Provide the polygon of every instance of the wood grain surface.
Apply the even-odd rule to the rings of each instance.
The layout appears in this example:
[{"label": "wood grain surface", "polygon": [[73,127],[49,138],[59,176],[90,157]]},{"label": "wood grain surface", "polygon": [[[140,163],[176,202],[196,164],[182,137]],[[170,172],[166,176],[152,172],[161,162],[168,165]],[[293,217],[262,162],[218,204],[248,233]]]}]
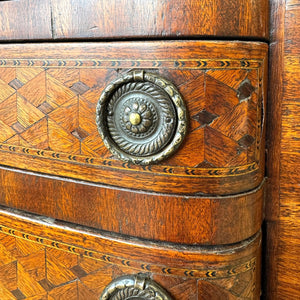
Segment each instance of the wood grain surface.
[{"label": "wood grain surface", "polygon": [[79,39],[100,38],[104,39],[123,38],[160,38],[213,37],[249,38],[259,40],[268,38],[268,0],[233,0],[229,1],[219,0],[191,0],[183,1],[169,0],[165,1],[161,0],[150,1],[138,0],[87,0],[32,0],[30,1],[0,1],[1,14],[0,19],[2,27],[0,34],[1,40],[56,39]]},{"label": "wood grain surface", "polygon": [[[0,73],[0,140],[1,144],[0,155],[2,163],[8,166],[116,186],[166,193],[207,194],[223,195],[243,192],[257,187],[261,182],[264,175],[264,126],[266,98],[266,65],[267,45],[263,43],[229,42],[179,42],[169,41],[167,42],[134,42],[79,44],[2,45],[0,49],[1,60]],[[182,95],[188,110],[188,133],[181,147],[175,155],[159,164],[145,167],[123,162],[115,158],[104,145],[98,132],[95,120],[96,105],[103,89],[113,80],[132,69],[142,69],[157,73],[174,83]]]},{"label": "wood grain surface", "polygon": [[154,240],[166,241],[183,244],[223,244],[234,243],[250,237],[259,231],[261,225],[264,194],[263,185],[258,189],[248,193],[224,197],[195,197],[159,195],[114,189],[67,180],[17,172],[6,169],[0,169],[1,188],[0,193],[0,204],[45,216],[121,234]]},{"label": "wood grain surface", "polygon": [[260,291],[260,271],[258,267],[260,263],[260,233],[245,242],[223,247],[193,247],[175,248],[169,245],[114,238],[96,233],[81,227],[73,228],[64,223],[58,225],[50,219],[43,219],[30,215],[21,215],[2,209],[0,215],[0,295],[1,299],[93,299],[98,299],[106,285],[113,279],[125,274],[133,274],[142,273],[150,277],[166,289],[170,293],[174,300],[192,300],[201,299],[206,300],[229,299],[258,299]]},{"label": "wood grain surface", "polygon": [[[299,233],[300,223],[299,197],[300,193],[299,183],[300,177],[299,169],[300,165],[300,157],[299,153],[300,145],[299,140],[300,136],[299,125],[300,116],[299,109],[300,95],[299,91],[300,59],[300,41],[299,37],[300,29],[299,19],[300,15],[300,3],[296,0],[286,1],[273,0],[271,4],[271,38],[270,53],[269,112],[268,151],[269,155],[267,168],[269,179],[269,185],[266,210],[267,228],[266,259],[265,275],[268,279],[266,283],[265,299],[295,299],[300,298],[300,270],[298,262],[300,258],[300,237]],[[287,274],[295,274],[290,276]]]},{"label": "wood grain surface", "polygon": [[[264,182],[264,166],[267,72],[267,44],[255,42],[187,41],[206,38],[266,41],[269,35],[268,0],[190,0],[186,1],[74,0],[32,0],[28,1],[0,1],[0,40],[5,41],[56,41],[102,39],[106,43],[1,44],[0,50],[0,204],[5,206],[0,209],[0,299],[98,299],[102,291],[111,280],[121,275],[143,273],[155,280],[169,292],[175,300],[260,299],[261,239],[260,228],[263,216]],[[269,157],[268,168],[271,181],[267,206],[268,250],[266,273],[269,279],[266,288],[269,299],[288,299],[299,292],[297,279],[284,272],[286,267],[297,274],[297,230],[299,221],[297,178],[298,154],[297,91],[292,87],[298,84],[299,70],[294,66],[299,64],[298,37],[296,29],[299,4],[294,0],[285,1],[273,0],[272,4],[272,44],[271,61],[275,61],[278,55],[285,54],[271,70],[271,80],[276,88],[270,89],[271,95],[269,137]],[[100,93],[110,81],[130,70],[143,69],[164,76],[176,85],[186,102],[189,115],[189,128],[186,140],[176,154],[160,164],[146,167],[123,163],[111,155],[101,142],[95,123],[95,109]],[[128,42],[111,42],[125,38],[133,40]],[[153,38],[156,42],[138,41]],[[289,95],[283,102],[282,95]]]},{"label": "wood grain surface", "polygon": [[31,0],[29,1],[0,1],[0,21],[1,27],[0,36],[0,40],[22,40],[45,39],[52,39],[53,34],[51,27],[51,6],[49,0]]}]

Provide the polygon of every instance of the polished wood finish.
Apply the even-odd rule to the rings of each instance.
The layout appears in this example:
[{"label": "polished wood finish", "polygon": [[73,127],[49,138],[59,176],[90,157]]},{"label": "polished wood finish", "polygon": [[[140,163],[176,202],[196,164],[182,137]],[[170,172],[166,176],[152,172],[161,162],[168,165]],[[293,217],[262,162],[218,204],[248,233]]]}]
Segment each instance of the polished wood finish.
[{"label": "polished wood finish", "polygon": [[[256,190],[248,193],[224,197],[196,197],[161,195],[114,189],[100,186],[80,183],[75,181],[63,180],[8,170],[9,169],[0,169],[1,188],[0,193],[1,204],[11,207],[70,222],[88,226],[104,230],[147,239],[185,244],[209,244],[213,245],[235,243],[250,237],[258,231],[262,223],[264,191],[263,185]],[[27,192],[30,185],[30,193]]]},{"label": "polished wood finish", "polygon": [[[300,32],[299,20],[300,16],[300,6],[299,1],[272,0],[271,5],[271,26],[270,63],[269,102],[268,159],[267,168],[269,180],[269,185],[266,210],[267,229],[265,277],[269,279],[265,281],[266,286],[265,299],[295,299],[300,298],[300,270],[298,262],[300,257],[299,212],[299,199],[300,191],[299,184],[300,176],[299,169],[300,165],[299,144],[299,122],[300,118],[299,109],[299,82],[300,70],[299,66],[300,46],[299,36]],[[287,274],[294,274],[293,277]]]},{"label": "polished wood finish", "polygon": [[268,0],[233,0],[229,1],[217,0],[187,0],[183,1],[171,0],[164,1],[124,0],[63,0],[32,0],[30,1],[0,1],[0,8],[1,12],[0,21],[2,28],[0,35],[1,40],[48,39],[77,39],[100,38],[104,39],[145,38],[164,38],[169,37],[173,38],[196,37],[227,37],[235,38],[240,37],[258,39],[268,39]]},{"label": "polished wood finish", "polygon": [[260,232],[252,238],[240,243],[214,249],[203,247],[175,247],[169,244],[162,244],[152,243],[103,235],[98,232],[84,230],[80,227],[74,227],[30,215],[20,215],[10,211],[1,209],[0,214],[0,295],[1,299],[98,299],[106,285],[113,279],[124,274],[151,273],[151,277],[171,294],[174,300],[219,299],[258,299],[260,291],[260,271],[258,267],[260,263]]},{"label": "polished wood finish", "polygon": [[[145,38],[154,37],[168,37],[215,36],[244,36],[264,38],[268,37],[268,21],[265,13],[268,9],[268,1],[263,0],[257,1],[242,0],[226,1],[219,0],[207,1],[192,1],[194,0],[180,1],[173,0],[165,1],[148,1],[138,0],[133,3],[129,0],[117,1],[90,1],[88,5],[84,5],[85,0],[78,0],[76,1],[54,1],[53,6],[55,30],[55,38],[66,38],[75,37],[79,38],[102,37],[141,37]],[[84,16],[91,16],[87,21]],[[65,14],[58,13],[65,10]],[[102,20],[110,20],[105,22]]]},{"label": "polished wood finish", "polygon": [[[0,49],[1,60],[0,75],[1,94],[0,99],[0,140],[1,144],[0,157],[3,165],[116,186],[164,193],[205,194],[225,195],[243,192],[257,187],[261,182],[264,175],[264,128],[266,97],[266,67],[267,45],[263,43],[231,42],[180,42],[171,41],[167,42],[132,42],[85,44],[3,45]],[[96,105],[103,89],[113,80],[132,69],[145,69],[159,74],[174,83],[183,97],[189,116],[188,133],[179,150],[170,158],[158,164],[145,167],[121,161],[115,158],[104,145],[98,132],[95,120]]]},{"label": "polished wood finish", "polygon": [[0,1],[0,22],[1,26],[0,35],[0,40],[22,40],[45,39],[52,39],[53,34],[51,27],[51,6],[49,0],[31,0],[29,1]]},{"label": "polished wood finish", "polygon": [[[267,74],[268,4],[268,0],[186,0],[147,1],[115,0],[33,0],[31,1],[0,1],[1,40],[11,42],[0,46],[0,237],[0,299],[99,299],[101,293],[111,280],[123,275],[141,273],[153,279],[170,293],[174,300],[259,299],[261,270],[261,233],[265,188],[265,135]],[[113,156],[105,147],[97,131],[95,116],[97,102],[102,91],[110,82],[132,70],[156,73],[172,82],[182,94],[189,115],[187,136],[176,153],[162,162],[148,166],[125,163]],[[287,168],[283,181],[296,177],[296,168]],[[286,118],[286,129],[279,133],[290,137],[292,119]],[[41,40],[48,43],[10,43],[16,41]],[[296,113],[297,105],[290,105],[286,111]],[[277,227],[270,226],[274,233],[280,226],[276,222]],[[279,136],[274,136],[273,146],[277,143]],[[275,188],[271,186],[270,193],[274,193]],[[206,37],[209,41],[198,41]]]}]

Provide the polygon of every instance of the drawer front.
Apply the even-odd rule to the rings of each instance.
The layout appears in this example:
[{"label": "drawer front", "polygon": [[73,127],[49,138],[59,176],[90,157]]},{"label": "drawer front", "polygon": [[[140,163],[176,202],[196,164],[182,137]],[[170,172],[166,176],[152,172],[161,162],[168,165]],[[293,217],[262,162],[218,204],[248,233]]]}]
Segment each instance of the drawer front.
[{"label": "drawer front", "polygon": [[229,244],[235,243],[246,239],[258,232],[261,226],[263,217],[264,183],[253,191],[236,195],[219,197],[196,197],[161,195],[150,193],[143,193],[90,185],[67,180],[51,179],[47,176],[35,176],[21,172],[0,169],[0,204],[10,207],[57,219],[124,235],[163,242],[170,242],[182,244],[204,244],[208,245]]},{"label": "drawer front", "polygon": [[[242,299],[259,299],[260,291],[260,233],[245,242],[223,247],[185,247],[144,243],[132,240],[121,240],[115,237],[113,239],[81,228],[74,229],[62,224],[49,224],[50,220],[46,222],[36,219],[32,216],[22,216],[9,212],[0,210],[0,246],[0,299],[102,299],[114,299],[103,297],[110,294],[119,293],[121,299],[128,299],[134,280],[137,276],[146,278],[145,285],[136,285],[136,293],[140,293],[140,299],[154,299],[147,295],[147,285],[159,287],[159,293],[163,292],[168,298],[161,299],[185,300]],[[121,288],[124,274],[127,278],[128,289]],[[110,284],[113,279],[119,280],[114,289]],[[110,293],[104,293],[105,287],[110,287]]]},{"label": "drawer front", "polygon": [[[263,43],[229,42],[131,42],[82,44],[0,45],[0,157],[2,165],[114,186],[167,193],[202,194],[231,194],[247,191],[258,186],[262,180],[264,167],[264,123],[266,76],[266,64],[267,46]],[[132,71],[137,73],[142,71],[162,77],[175,86],[182,98],[187,111],[186,134],[181,145],[173,155],[155,164],[141,165],[120,160],[108,150],[100,136],[95,119],[97,103],[102,92],[119,78],[124,78]]]}]

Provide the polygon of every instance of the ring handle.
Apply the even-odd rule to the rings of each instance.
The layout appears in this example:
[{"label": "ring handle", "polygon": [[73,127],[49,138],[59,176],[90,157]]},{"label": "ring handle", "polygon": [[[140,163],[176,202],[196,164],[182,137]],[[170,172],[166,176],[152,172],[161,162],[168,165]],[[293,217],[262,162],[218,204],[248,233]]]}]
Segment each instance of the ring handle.
[{"label": "ring handle", "polygon": [[182,142],[187,130],[187,112],[182,97],[173,84],[169,81],[156,74],[150,73],[143,71],[131,71],[110,83],[103,91],[98,102],[96,112],[96,122],[99,133],[106,147],[121,160],[137,164],[146,165],[159,162],[173,154],[178,148]]},{"label": "ring handle", "polygon": [[112,281],[104,290],[101,295],[99,300],[128,300],[132,299],[155,300],[157,299],[162,300],[173,300],[168,293],[154,281],[141,274],[132,276],[133,275],[128,275],[122,276]]}]

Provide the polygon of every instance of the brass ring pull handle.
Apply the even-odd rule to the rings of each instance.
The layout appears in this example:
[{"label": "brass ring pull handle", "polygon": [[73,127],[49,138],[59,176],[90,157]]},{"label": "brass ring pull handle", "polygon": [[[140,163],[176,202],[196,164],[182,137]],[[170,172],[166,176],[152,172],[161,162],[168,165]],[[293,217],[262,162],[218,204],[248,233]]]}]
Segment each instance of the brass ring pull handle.
[{"label": "brass ring pull handle", "polygon": [[157,299],[164,300],[172,300],[165,290],[160,287],[157,283],[150,279],[142,275],[137,275],[133,276],[127,275],[118,278],[112,281],[104,290],[99,300],[123,300],[130,299],[153,300]]},{"label": "brass ring pull handle", "polygon": [[187,112],[182,97],[172,83],[156,74],[140,71],[132,71],[113,81],[103,91],[98,102],[96,114],[96,121],[99,132],[106,147],[115,155],[123,161],[144,165],[158,162],[168,157],[176,151],[182,142],[187,130]]}]

